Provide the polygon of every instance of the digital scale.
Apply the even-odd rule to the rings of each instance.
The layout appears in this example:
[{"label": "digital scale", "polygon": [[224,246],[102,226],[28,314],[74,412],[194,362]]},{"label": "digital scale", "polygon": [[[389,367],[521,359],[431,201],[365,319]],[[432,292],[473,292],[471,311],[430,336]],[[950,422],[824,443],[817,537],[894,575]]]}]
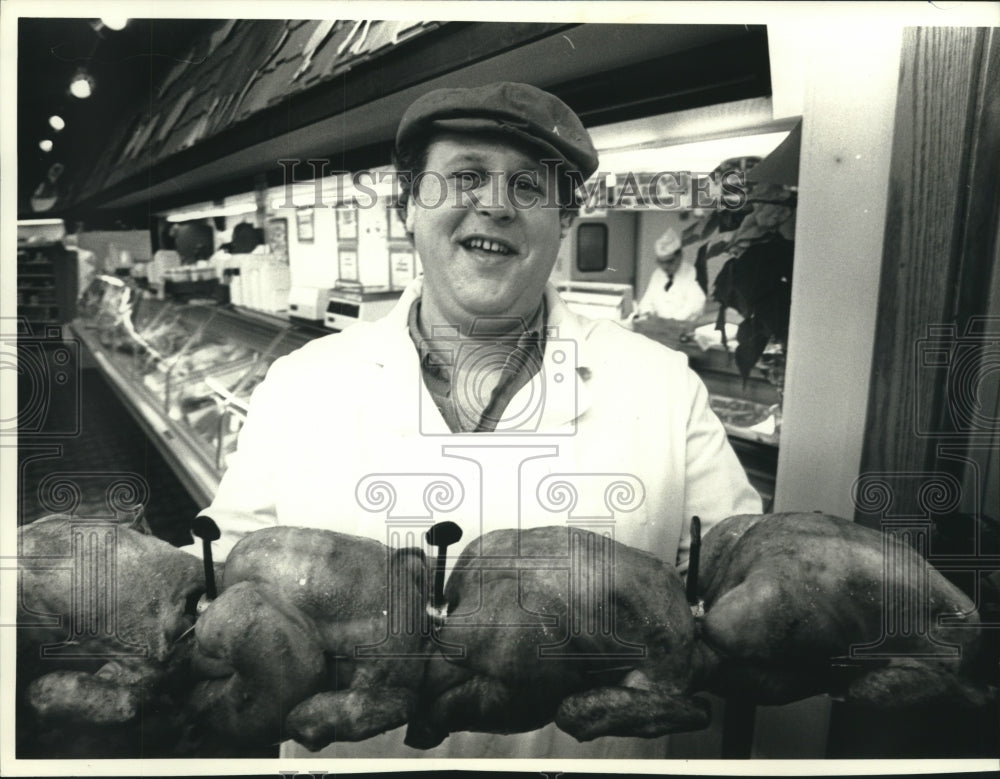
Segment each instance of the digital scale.
[{"label": "digital scale", "polygon": [[381,318],[391,311],[402,294],[402,290],[390,290],[386,288],[364,288],[360,286],[348,288],[339,287],[329,291],[325,311],[324,326],[330,329],[340,331],[360,321],[373,321]]},{"label": "digital scale", "polygon": [[289,292],[288,310],[290,319],[308,324],[323,325],[327,303],[333,290],[329,288],[320,288],[300,286],[292,286]]}]

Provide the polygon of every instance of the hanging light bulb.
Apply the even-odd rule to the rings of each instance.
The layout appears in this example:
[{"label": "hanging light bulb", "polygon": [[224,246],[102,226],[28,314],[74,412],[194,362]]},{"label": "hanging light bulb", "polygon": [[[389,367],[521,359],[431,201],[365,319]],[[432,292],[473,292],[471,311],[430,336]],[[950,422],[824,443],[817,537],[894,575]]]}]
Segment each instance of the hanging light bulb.
[{"label": "hanging light bulb", "polygon": [[83,70],[79,70],[74,77],[69,88],[72,95],[80,99],[85,99],[90,97],[93,91],[95,84],[93,78]]},{"label": "hanging light bulb", "polygon": [[51,151],[53,147],[53,142],[48,139],[44,139],[40,141],[39,146],[43,152],[47,153]]},{"label": "hanging light bulb", "polygon": [[49,123],[52,128],[57,132],[62,130],[65,126],[65,122],[59,115],[54,115],[49,118]]},{"label": "hanging light bulb", "polygon": [[107,28],[116,31],[122,30],[127,24],[129,20],[125,17],[104,17],[99,21]]}]

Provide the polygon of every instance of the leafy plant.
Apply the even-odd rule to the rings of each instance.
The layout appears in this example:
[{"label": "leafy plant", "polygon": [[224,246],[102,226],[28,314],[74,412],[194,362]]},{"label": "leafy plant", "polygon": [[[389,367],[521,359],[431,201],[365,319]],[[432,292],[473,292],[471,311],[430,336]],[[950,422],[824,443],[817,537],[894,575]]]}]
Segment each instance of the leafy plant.
[{"label": "leafy plant", "polygon": [[[720,304],[716,325],[726,345],[725,325],[727,309],[733,309],[743,317],[737,329],[736,364],[744,380],[748,379],[753,368],[762,358],[769,345],[776,344],[779,352],[771,358],[770,369],[780,386],[788,334],[794,249],[794,230],[796,194],[792,188],[774,184],[753,184],[746,204],[742,209],[717,211],[685,228],[683,243],[702,242],[695,265],[697,277],[707,293],[707,261],[726,252],[731,256],[716,276],[711,297]],[[739,160],[744,171],[754,164],[749,160]]]},{"label": "leafy plant", "polygon": [[717,276],[713,290],[713,298],[721,303],[716,328],[721,330],[725,341],[725,315],[727,307],[736,310],[743,318],[737,330],[736,364],[745,381],[772,341],[780,345],[783,353],[787,343],[791,295],[791,281],[794,244],[778,236],[770,240],[750,246],[738,257],[729,260]]}]

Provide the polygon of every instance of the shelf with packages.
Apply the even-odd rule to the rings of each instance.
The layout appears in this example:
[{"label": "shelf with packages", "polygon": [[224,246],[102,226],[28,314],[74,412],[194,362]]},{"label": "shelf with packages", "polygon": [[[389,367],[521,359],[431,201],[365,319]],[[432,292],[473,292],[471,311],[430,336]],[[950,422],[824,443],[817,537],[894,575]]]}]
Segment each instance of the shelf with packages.
[{"label": "shelf with packages", "polygon": [[100,276],[82,298],[79,318],[72,323],[74,333],[89,350],[119,396],[169,462],[196,501],[207,504],[214,495],[245,418],[250,395],[274,360],[307,343],[317,332],[276,318],[251,316],[230,306],[181,304],[157,299],[128,280]]},{"label": "shelf with packages", "polygon": [[19,244],[17,252],[16,302],[18,316],[37,326],[63,324],[74,318],[74,305],[77,289],[77,255],[65,249],[61,241]]}]

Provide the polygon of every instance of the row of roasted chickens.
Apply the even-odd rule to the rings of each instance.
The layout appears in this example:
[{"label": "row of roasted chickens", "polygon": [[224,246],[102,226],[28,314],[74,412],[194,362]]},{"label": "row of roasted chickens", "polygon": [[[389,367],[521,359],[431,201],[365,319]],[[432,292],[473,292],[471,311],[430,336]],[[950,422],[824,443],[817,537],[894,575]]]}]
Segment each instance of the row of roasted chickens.
[{"label": "row of roasted chickens", "polygon": [[978,706],[995,700],[997,661],[973,601],[904,543],[843,519],[819,514],[736,515],[714,526],[693,553],[687,586],[674,567],[651,555],[586,530],[562,527],[496,531],[470,541],[459,557],[443,591],[434,593],[434,564],[418,549],[392,549],[378,542],[318,529],[276,527],[252,533],[235,546],[224,567],[217,596],[207,602],[202,561],[136,529],[114,525],[95,535],[71,517],[49,517],[22,528],[18,647],[18,735],[27,739],[51,732],[53,745],[89,732],[98,758],[118,734],[139,726],[156,730],[156,742],[143,745],[145,755],[181,755],[209,742],[241,746],[293,739],[314,750],[334,741],[357,741],[407,724],[406,744],[432,748],[454,731],[524,732],[552,722],[581,741],[607,735],[650,737],[707,727],[711,713],[699,690],[762,704],[780,704],[824,693],[860,704],[883,707],[935,704]]}]

